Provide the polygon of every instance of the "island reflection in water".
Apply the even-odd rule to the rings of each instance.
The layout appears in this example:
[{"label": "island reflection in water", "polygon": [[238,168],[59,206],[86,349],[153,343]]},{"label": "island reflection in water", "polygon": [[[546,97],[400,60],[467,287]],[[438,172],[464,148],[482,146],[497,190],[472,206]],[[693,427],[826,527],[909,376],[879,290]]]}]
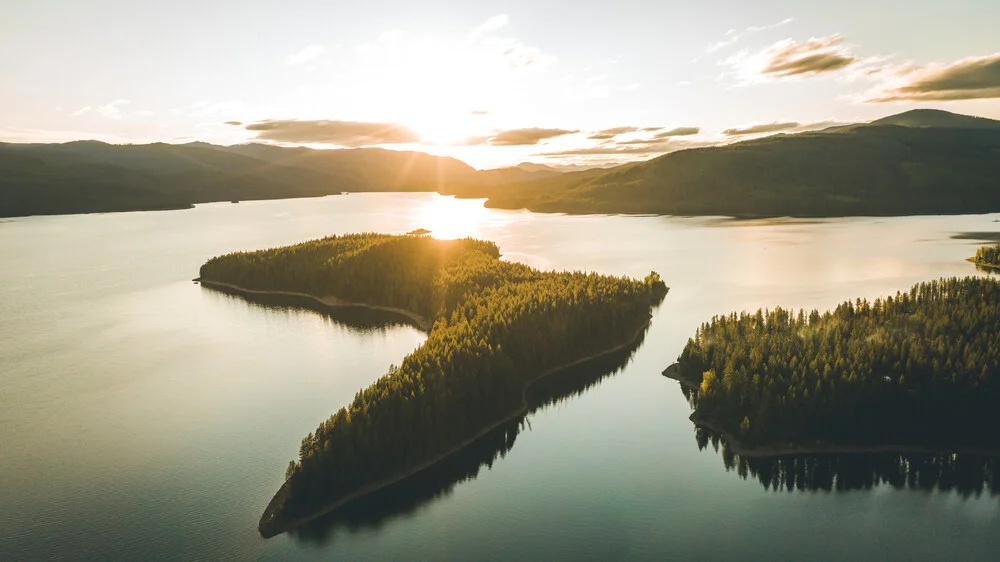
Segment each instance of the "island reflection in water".
[{"label": "island reflection in water", "polygon": [[[845,492],[857,490],[870,490],[883,484],[896,489],[953,492],[964,498],[981,496],[985,493],[992,497],[1000,497],[1000,458],[970,453],[899,453],[895,452],[875,453],[868,452],[825,454],[818,453],[752,457],[738,454],[731,449],[725,435],[700,426],[694,426],[695,439],[700,452],[710,447],[720,455],[727,472],[734,472],[743,480],[753,478],[759,481],[766,491]],[[693,405],[693,390],[679,385],[688,402]]]},{"label": "island reflection in water", "polygon": [[211,286],[202,284],[202,289],[210,294],[246,304],[253,308],[258,308],[276,312],[287,312],[293,310],[308,310],[317,313],[336,324],[356,332],[365,334],[382,333],[393,327],[409,326],[421,329],[411,319],[404,315],[385,310],[373,309],[361,306],[345,306],[332,308],[321,305],[309,298],[282,294],[246,294],[220,286]]},{"label": "island reflection in water", "polygon": [[[551,374],[533,383],[526,392],[528,412],[499,426],[476,441],[419,473],[353,501],[340,508],[287,533],[297,541],[304,544],[325,545],[332,541],[339,531],[345,530],[352,533],[379,528],[393,519],[414,515],[422,507],[436,499],[450,494],[458,483],[475,479],[484,466],[488,469],[511,450],[519,433],[527,426],[530,430],[530,415],[546,407],[577,396],[624,369],[641,346],[648,331],[648,325],[635,341],[627,347]],[[370,333],[398,325],[414,325],[407,317],[390,312],[358,307],[328,308],[320,306],[310,299],[283,295],[246,295],[221,288],[202,286],[205,290],[258,307],[281,311],[293,308],[313,310],[330,320],[351,329]],[[331,412],[338,406],[331,403]]]}]

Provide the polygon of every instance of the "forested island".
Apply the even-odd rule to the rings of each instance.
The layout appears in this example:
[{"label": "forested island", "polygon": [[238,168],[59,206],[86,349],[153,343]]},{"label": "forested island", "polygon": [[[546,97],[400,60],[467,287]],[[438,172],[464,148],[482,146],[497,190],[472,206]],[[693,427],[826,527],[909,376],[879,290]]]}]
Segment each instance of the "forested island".
[{"label": "forested island", "polygon": [[377,528],[396,516],[413,512],[434,499],[450,494],[458,483],[475,479],[484,467],[492,467],[494,463],[513,449],[520,434],[525,427],[529,427],[528,415],[578,395],[625,368],[644,339],[644,333],[632,344],[536,380],[526,389],[525,396],[528,406],[524,412],[486,432],[482,437],[412,476],[373,492],[321,517],[289,531],[295,539],[319,545],[331,540],[341,527],[353,530]]},{"label": "forested island", "polygon": [[663,373],[689,385],[689,398],[695,410],[691,418],[697,425],[725,433],[736,451],[745,455],[770,455],[800,452],[902,451],[1000,452],[1000,352],[1000,283],[990,278],[954,278],[918,284],[909,291],[870,302],[862,300],[848,301],[825,313],[777,309],[717,317],[700,327],[681,353],[678,363]]},{"label": "forested island", "polygon": [[229,254],[209,260],[201,269],[201,282],[254,292],[278,292],[310,295],[324,302],[346,302],[399,309],[429,323],[427,342],[324,422],[301,442],[299,458],[288,465],[285,482],[264,512],[258,528],[263,536],[273,536],[429,466],[527,410],[526,388],[533,382],[565,367],[630,346],[643,335],[652,311],[668,290],[655,272],[640,280],[579,272],[545,272],[500,259],[499,248],[493,243],[470,239],[443,241],[419,234],[397,235],[367,233],[325,238],[283,248]]},{"label": "forested island", "polygon": [[978,248],[974,257],[970,259],[974,264],[987,268],[996,269],[1000,269],[1000,245],[994,245],[990,246],[985,246]]}]

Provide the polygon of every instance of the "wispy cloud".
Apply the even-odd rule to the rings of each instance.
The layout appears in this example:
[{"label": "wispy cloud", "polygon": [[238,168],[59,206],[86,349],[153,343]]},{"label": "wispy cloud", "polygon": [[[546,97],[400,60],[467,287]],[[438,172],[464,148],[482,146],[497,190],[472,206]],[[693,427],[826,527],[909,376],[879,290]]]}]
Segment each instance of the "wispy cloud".
[{"label": "wispy cloud", "polygon": [[706,49],[706,54],[712,54],[736,43],[747,35],[769,30],[780,28],[793,22],[795,19],[790,17],[772,24],[759,26],[751,26],[746,28],[741,31],[735,29],[731,29],[727,31],[725,39],[710,46]]},{"label": "wispy cloud", "polygon": [[478,39],[488,32],[497,30],[507,25],[509,19],[507,14],[499,14],[491,17],[481,24],[472,28],[469,33],[469,39],[473,41]]},{"label": "wispy cloud", "polygon": [[882,69],[872,74],[883,81],[873,91],[868,93],[866,102],[895,102],[902,101],[915,102],[944,101],[1000,98],[1000,52],[988,56],[966,58],[950,63],[940,63],[921,66],[904,65]]},{"label": "wispy cloud", "polygon": [[296,143],[316,143],[347,147],[358,147],[388,144],[415,143],[420,141],[418,135],[409,128],[393,123],[385,123],[327,120],[302,121],[296,120],[269,120],[246,125],[244,129],[258,133],[256,139],[279,142]]},{"label": "wispy cloud", "polygon": [[700,133],[700,127],[678,127],[657,134],[653,138],[663,138],[696,135]]},{"label": "wispy cloud", "polygon": [[741,136],[760,135],[781,132],[804,132],[821,130],[826,128],[849,124],[843,122],[828,120],[829,121],[807,122],[776,122],[755,124],[725,129],[722,134],[730,137],[737,136]]},{"label": "wispy cloud", "polygon": [[622,126],[620,127],[614,127],[594,132],[592,135],[588,136],[588,139],[593,140],[607,140],[619,135],[636,132],[640,130],[639,128],[630,126]]},{"label": "wispy cloud", "polygon": [[604,129],[593,133],[587,137],[590,140],[610,140],[622,135],[640,132],[658,132],[651,137],[643,139],[633,139],[621,142],[618,144],[645,144],[658,142],[672,137],[689,136],[699,134],[701,128],[695,127],[679,127],[668,130],[664,130],[659,127],[645,127],[643,128],[628,126]]},{"label": "wispy cloud", "polygon": [[761,134],[778,132],[792,130],[800,126],[799,122],[775,122],[725,129],[721,133],[728,136],[739,136]]},{"label": "wispy cloud", "polygon": [[[122,118],[122,106],[132,103],[128,100],[124,99],[118,99],[96,107],[88,105],[77,110],[72,113],[73,116],[79,116],[94,112],[104,117],[117,120]],[[134,112],[137,114],[145,114],[142,112]]]},{"label": "wispy cloud", "polygon": [[862,59],[852,54],[845,44],[842,36],[836,34],[828,37],[812,38],[804,41],[784,40],[756,52],[743,51],[726,59],[721,63],[732,68],[734,73],[743,83],[747,83],[807,77],[837,72],[862,62]]},{"label": "wispy cloud", "polygon": [[516,146],[535,145],[544,140],[577,133],[580,131],[554,128],[523,128],[501,131],[490,137],[488,143],[493,146]]},{"label": "wispy cloud", "polygon": [[286,65],[293,66],[301,65],[318,60],[325,52],[326,48],[321,45],[315,44],[304,47],[301,51],[285,57],[285,61]]},{"label": "wispy cloud", "polygon": [[719,142],[705,141],[691,141],[661,140],[653,142],[642,142],[628,141],[617,143],[608,143],[593,147],[583,147],[551,152],[541,153],[537,155],[558,158],[578,156],[601,156],[620,157],[620,161],[634,160],[638,156],[663,154],[691,148],[719,145]]}]

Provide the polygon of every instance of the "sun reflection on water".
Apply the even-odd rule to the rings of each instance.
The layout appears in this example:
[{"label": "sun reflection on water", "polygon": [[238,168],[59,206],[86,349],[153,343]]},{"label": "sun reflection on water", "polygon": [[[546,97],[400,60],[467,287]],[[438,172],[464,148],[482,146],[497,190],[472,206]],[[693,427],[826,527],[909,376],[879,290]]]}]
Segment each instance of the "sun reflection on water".
[{"label": "sun reflection on water", "polygon": [[417,213],[418,228],[423,228],[431,231],[431,236],[438,239],[454,239],[468,237],[483,237],[483,228],[488,223],[492,224],[498,220],[496,214],[485,208],[483,200],[475,199],[458,199],[454,197],[444,197],[440,196],[422,203]]}]

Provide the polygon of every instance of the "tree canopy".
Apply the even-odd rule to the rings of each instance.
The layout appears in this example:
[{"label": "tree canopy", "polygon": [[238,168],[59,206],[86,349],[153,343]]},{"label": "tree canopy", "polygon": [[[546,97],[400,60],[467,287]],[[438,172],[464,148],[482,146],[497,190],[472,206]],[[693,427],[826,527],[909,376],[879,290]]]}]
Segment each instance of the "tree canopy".
[{"label": "tree canopy", "polygon": [[202,278],[256,290],[298,291],[318,296],[332,295],[357,302],[400,307],[428,317],[434,324],[425,343],[324,422],[301,442],[299,459],[288,468],[287,482],[260,522],[264,535],[279,532],[286,521],[307,515],[354,492],[402,474],[440,456],[524,408],[525,385],[547,371],[634,341],[648,323],[651,308],[666,295],[666,287],[655,272],[641,280],[579,272],[545,272],[501,259],[496,244],[471,239],[444,241],[418,235],[390,235],[369,233],[326,238],[284,248],[231,254],[209,260],[201,269]]},{"label": "tree canopy", "polygon": [[994,268],[1000,268],[1000,245],[994,245],[990,246],[985,246],[978,248],[973,260],[976,264]]},{"label": "tree canopy", "polygon": [[696,409],[692,419],[710,421],[748,444],[823,442],[872,445],[882,444],[996,448],[1000,442],[995,430],[1000,424],[1000,283],[990,278],[964,278],[921,283],[909,291],[873,301],[848,301],[825,313],[775,309],[717,317],[700,327],[684,349],[678,362],[683,372],[700,379],[700,387],[691,398]]}]

